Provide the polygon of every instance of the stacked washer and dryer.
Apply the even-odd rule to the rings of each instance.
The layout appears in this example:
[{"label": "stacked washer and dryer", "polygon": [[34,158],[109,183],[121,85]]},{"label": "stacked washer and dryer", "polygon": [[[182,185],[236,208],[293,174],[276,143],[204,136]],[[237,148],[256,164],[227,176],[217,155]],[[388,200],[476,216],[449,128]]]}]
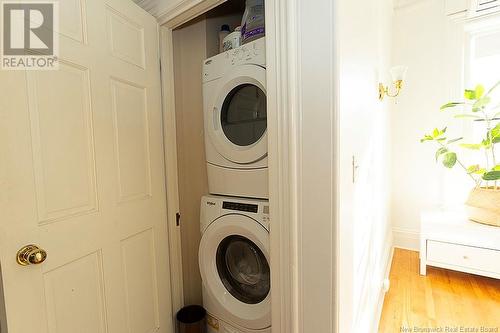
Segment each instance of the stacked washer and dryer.
[{"label": "stacked washer and dryer", "polygon": [[208,59],[204,62],[203,83],[206,157],[210,195],[203,197],[201,201],[201,229],[202,237],[199,250],[199,263],[203,286],[203,302],[208,314],[208,333],[271,333],[270,273],[269,260],[269,214],[268,193],[267,135],[265,39],[262,38]]}]

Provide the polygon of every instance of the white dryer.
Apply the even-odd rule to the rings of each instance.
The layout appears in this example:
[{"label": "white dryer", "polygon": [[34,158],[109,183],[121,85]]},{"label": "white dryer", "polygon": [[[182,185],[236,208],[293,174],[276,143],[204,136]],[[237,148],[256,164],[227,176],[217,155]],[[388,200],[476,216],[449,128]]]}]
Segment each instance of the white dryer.
[{"label": "white dryer", "polygon": [[271,320],[269,252],[269,206],[267,200],[242,199],[213,196],[204,196],[201,201],[201,227],[202,237],[199,249],[199,263],[202,280],[203,304],[208,313],[208,331],[218,331],[222,326],[229,328],[222,332],[240,333],[252,331],[270,332]]},{"label": "white dryer", "polygon": [[206,154],[209,188],[209,192],[213,194],[257,198],[268,198],[267,123],[265,53],[265,39],[263,38],[208,59],[204,62],[203,77],[204,115]]}]

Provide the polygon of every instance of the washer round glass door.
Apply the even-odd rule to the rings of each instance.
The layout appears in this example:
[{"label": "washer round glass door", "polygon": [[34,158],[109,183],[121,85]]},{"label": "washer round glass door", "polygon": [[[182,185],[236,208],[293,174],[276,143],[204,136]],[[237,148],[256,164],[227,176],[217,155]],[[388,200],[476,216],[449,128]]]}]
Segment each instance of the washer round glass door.
[{"label": "washer round glass door", "polygon": [[199,249],[199,266],[204,288],[204,295],[207,294],[209,298],[205,304],[207,311],[216,317],[225,318],[229,321],[248,329],[258,330],[270,327],[271,323],[269,249],[269,232],[265,227],[255,220],[247,216],[239,214],[229,214],[220,217],[211,223],[203,233]]},{"label": "washer round glass door", "polygon": [[270,270],[267,260],[262,252],[257,245],[247,238],[239,235],[231,235],[222,240],[218,247],[216,257],[217,270],[220,278],[227,290],[236,298],[242,302],[249,304],[256,304],[262,302],[268,295],[270,288]]},{"label": "washer round glass door", "polygon": [[265,69],[257,65],[243,65],[237,67],[222,77],[217,92],[212,101],[212,116],[207,115],[209,125],[207,129],[211,140],[219,153],[225,158],[235,163],[242,164],[253,163],[267,156],[267,112],[265,78]]}]

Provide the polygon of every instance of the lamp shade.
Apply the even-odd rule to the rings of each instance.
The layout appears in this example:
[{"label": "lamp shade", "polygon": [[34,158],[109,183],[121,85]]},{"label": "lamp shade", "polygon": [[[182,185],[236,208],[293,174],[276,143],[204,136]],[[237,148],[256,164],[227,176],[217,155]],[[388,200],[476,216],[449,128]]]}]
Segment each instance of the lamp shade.
[{"label": "lamp shade", "polygon": [[406,66],[395,66],[390,69],[390,73],[392,77],[393,82],[399,81],[400,80],[404,80],[408,67]]}]

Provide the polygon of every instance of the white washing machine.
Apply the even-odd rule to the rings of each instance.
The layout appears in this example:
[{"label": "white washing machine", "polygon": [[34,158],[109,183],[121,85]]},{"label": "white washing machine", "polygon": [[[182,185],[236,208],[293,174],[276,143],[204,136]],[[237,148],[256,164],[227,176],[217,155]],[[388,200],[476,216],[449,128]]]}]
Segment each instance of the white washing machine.
[{"label": "white washing machine", "polygon": [[199,249],[199,263],[202,280],[203,304],[208,313],[208,332],[239,333],[256,332],[269,333],[271,328],[270,278],[269,255],[269,206],[267,200],[243,199],[214,196],[204,196],[201,201],[201,227],[202,237]]},{"label": "white washing machine", "polygon": [[263,38],[208,59],[204,62],[203,77],[204,115],[206,154],[209,188],[209,192],[213,194],[257,198],[268,198],[267,120],[266,97],[265,39]]}]

